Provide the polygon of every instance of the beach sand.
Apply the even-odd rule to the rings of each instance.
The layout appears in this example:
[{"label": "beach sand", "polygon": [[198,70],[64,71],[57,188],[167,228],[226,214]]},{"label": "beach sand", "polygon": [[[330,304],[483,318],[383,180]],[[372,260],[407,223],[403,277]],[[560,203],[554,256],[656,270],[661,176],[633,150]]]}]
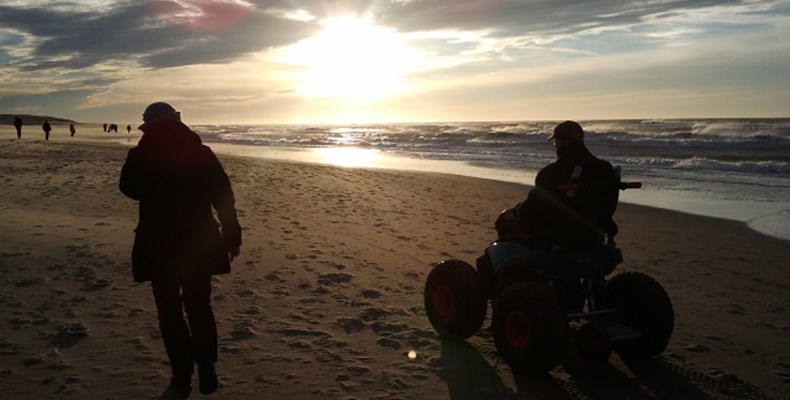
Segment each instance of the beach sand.
[{"label": "beach sand", "polygon": [[[606,366],[589,366],[580,361],[571,345],[563,363],[546,377],[515,376],[496,354],[487,321],[480,333],[463,343],[442,343],[423,314],[422,288],[433,263],[455,257],[472,263],[496,234],[492,225],[499,212],[525,198],[527,186],[448,175],[335,167],[312,164],[220,156],[233,183],[244,239],[241,256],[233,262],[233,273],[214,278],[213,302],[220,332],[219,392],[212,397],[224,399],[732,399],[790,399],[790,243],[753,232],[740,223],[623,204],[615,215],[621,230],[618,242],[626,257],[619,269],[647,272],[663,284],[674,304],[676,327],[666,353],[650,361],[627,365],[614,354]],[[5,399],[158,399],[168,384],[169,372],[149,285],[132,283],[130,255],[138,204],[122,195],[116,187],[127,147],[70,142],[64,138],[48,143],[38,138],[8,139],[16,136],[3,126],[0,149],[0,392]],[[195,390],[190,398],[203,397]]]}]

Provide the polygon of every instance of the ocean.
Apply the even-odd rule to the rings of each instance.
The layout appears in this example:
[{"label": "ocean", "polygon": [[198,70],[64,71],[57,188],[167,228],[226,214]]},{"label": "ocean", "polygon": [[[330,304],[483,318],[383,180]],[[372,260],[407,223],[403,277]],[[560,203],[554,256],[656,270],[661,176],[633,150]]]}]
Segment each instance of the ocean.
[{"label": "ocean", "polygon": [[[621,195],[621,201],[696,214],[742,221],[757,231],[776,237],[790,239],[790,119],[662,119],[658,120],[609,120],[579,121],[585,129],[587,146],[595,154],[622,168],[623,180],[643,182],[643,189],[627,191]],[[559,121],[524,121],[520,122],[469,122],[329,125],[205,125],[191,126],[207,144],[230,152],[331,163],[351,167],[378,167],[458,174],[528,184],[532,184],[538,170],[557,158],[553,147],[547,140],[549,133]]]}]

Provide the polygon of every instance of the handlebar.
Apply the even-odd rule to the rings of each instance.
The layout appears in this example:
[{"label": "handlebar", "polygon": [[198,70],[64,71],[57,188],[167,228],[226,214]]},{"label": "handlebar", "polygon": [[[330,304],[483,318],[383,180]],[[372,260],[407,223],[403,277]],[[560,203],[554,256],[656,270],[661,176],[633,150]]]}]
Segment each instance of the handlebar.
[{"label": "handlebar", "polygon": [[[577,191],[586,187],[591,186],[588,184],[566,183],[568,184],[562,184],[558,186],[558,190],[562,192],[566,192]],[[642,182],[621,182],[617,184],[617,188],[621,190],[632,189],[638,189],[642,187]]]},{"label": "handlebar", "polygon": [[623,182],[622,181],[620,190],[633,189],[638,189],[642,188],[642,183],[640,182]]}]

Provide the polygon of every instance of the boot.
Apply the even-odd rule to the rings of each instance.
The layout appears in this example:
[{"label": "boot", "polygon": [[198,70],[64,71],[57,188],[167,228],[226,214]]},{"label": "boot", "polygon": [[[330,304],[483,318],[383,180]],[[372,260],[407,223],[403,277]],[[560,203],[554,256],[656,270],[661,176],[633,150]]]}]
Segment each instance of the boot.
[{"label": "boot", "polygon": [[209,360],[205,360],[198,362],[199,384],[199,389],[202,394],[210,394],[215,392],[218,388],[218,379],[215,370],[213,361]]},{"label": "boot", "polygon": [[185,396],[188,396],[191,392],[192,388],[191,383],[191,377],[177,377],[173,376],[170,381],[170,387],[176,392]]}]

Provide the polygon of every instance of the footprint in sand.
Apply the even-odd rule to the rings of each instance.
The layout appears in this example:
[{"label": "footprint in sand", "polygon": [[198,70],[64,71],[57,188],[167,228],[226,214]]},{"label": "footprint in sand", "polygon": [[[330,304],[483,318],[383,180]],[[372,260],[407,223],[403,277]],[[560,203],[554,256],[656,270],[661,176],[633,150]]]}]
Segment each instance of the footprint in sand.
[{"label": "footprint in sand", "polygon": [[129,310],[128,315],[129,318],[133,318],[145,312],[146,310],[142,308],[136,307],[134,307]]},{"label": "footprint in sand", "polygon": [[18,347],[18,345],[4,339],[0,339],[0,355],[13,355],[18,353],[19,352]]},{"label": "footprint in sand", "polygon": [[409,294],[412,294],[417,292],[418,290],[415,286],[408,284],[404,283],[400,283],[399,286],[402,290]]},{"label": "footprint in sand", "polygon": [[44,357],[38,356],[32,356],[26,358],[22,361],[22,365],[28,367],[32,367],[43,364],[45,361]]},{"label": "footprint in sand", "polygon": [[341,273],[330,273],[326,274],[320,275],[318,279],[318,283],[322,285],[328,285],[346,283],[350,282],[353,278],[353,276],[349,274]]},{"label": "footprint in sand", "polygon": [[346,333],[350,333],[359,332],[363,331],[367,326],[364,321],[358,318],[339,318],[335,323],[341,327]]},{"label": "footprint in sand", "polygon": [[421,274],[416,271],[412,271],[414,270],[404,273],[404,276],[414,280],[422,280],[421,275]]},{"label": "footprint in sand", "polygon": [[364,290],[359,294],[363,297],[369,299],[377,299],[381,296],[381,292],[380,292],[376,290]]},{"label": "footprint in sand", "polygon": [[401,343],[396,340],[388,338],[381,338],[377,340],[377,342],[380,346],[390,348],[396,350],[400,349],[401,347]]},{"label": "footprint in sand", "polygon": [[729,304],[725,306],[724,311],[729,314],[738,315],[742,315],[746,314],[746,309],[740,305],[738,304]]},{"label": "footprint in sand", "polygon": [[95,280],[89,280],[84,283],[82,290],[87,291],[95,291],[103,289],[110,286],[112,283],[112,281],[105,279],[97,279]]},{"label": "footprint in sand", "polygon": [[35,278],[27,278],[19,279],[14,281],[14,286],[18,288],[24,287],[28,287],[44,282],[46,279],[42,277],[37,277]]},{"label": "footprint in sand", "polygon": [[297,350],[308,350],[312,351],[325,348],[327,341],[332,338],[329,333],[321,331],[297,328],[289,328],[276,331],[280,334],[287,338],[286,341],[289,348]]},{"label": "footprint in sand", "polygon": [[369,321],[374,321],[382,319],[390,314],[390,312],[380,308],[371,307],[364,310],[359,316],[360,320],[371,322]]},{"label": "footprint in sand", "polygon": [[387,323],[376,321],[371,326],[372,330],[377,334],[383,336],[389,336],[395,334],[402,333],[408,329],[408,325],[401,323]]},{"label": "footprint in sand", "polygon": [[684,350],[696,353],[708,353],[712,350],[708,347],[700,344],[692,344],[683,347]]},{"label": "footprint in sand", "polygon": [[236,295],[241,298],[245,298],[256,297],[258,294],[255,290],[251,289],[240,289],[236,291],[235,292]]},{"label": "footprint in sand", "polygon": [[407,342],[411,348],[416,349],[436,348],[438,345],[436,340],[436,336],[435,332],[431,330],[421,329],[413,329],[409,332]]},{"label": "footprint in sand", "polygon": [[133,348],[139,352],[142,352],[150,350],[143,338],[138,336],[139,337],[130,338],[124,341],[128,344],[132,345]]},{"label": "footprint in sand", "polygon": [[81,322],[74,322],[76,323],[71,323],[60,326],[58,332],[49,343],[50,346],[57,348],[62,348],[71,347],[84,338],[88,336],[88,328]]},{"label": "footprint in sand", "polygon": [[230,333],[232,339],[236,341],[248,340],[257,336],[257,333],[254,329],[254,324],[251,320],[242,319],[234,322],[233,328]]},{"label": "footprint in sand", "polygon": [[280,272],[276,271],[273,271],[263,276],[267,281],[282,283],[286,280],[280,277]]}]

